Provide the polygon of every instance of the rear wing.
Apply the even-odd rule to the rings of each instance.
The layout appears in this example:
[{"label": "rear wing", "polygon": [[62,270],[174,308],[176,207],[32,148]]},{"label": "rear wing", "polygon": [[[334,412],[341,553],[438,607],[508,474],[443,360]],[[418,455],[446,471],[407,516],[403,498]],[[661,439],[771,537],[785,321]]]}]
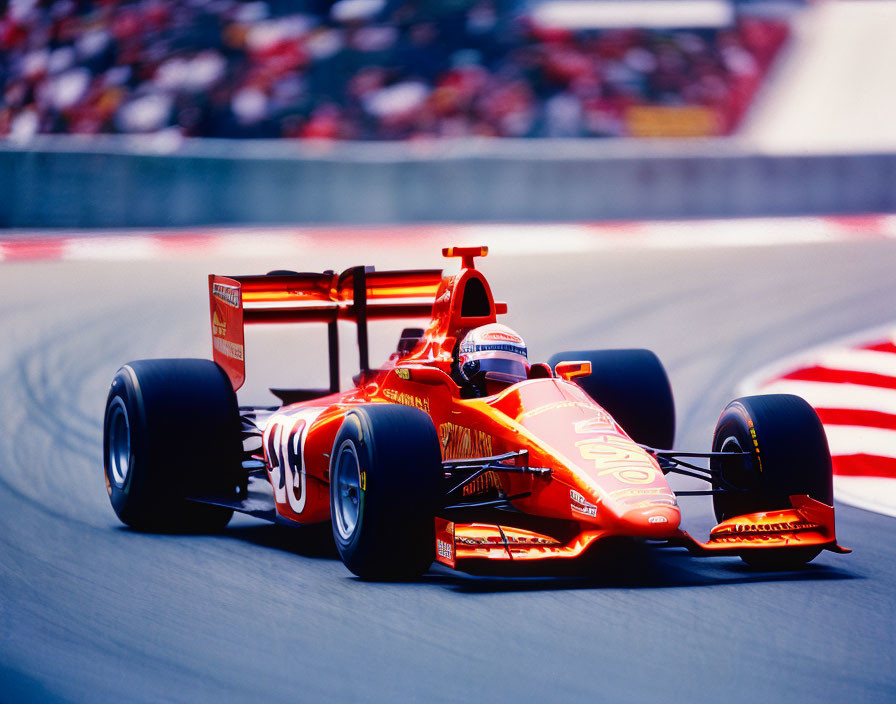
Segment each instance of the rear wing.
[{"label": "rear wing", "polygon": [[210,311],[214,360],[225,370],[235,390],[239,389],[245,381],[244,325],[249,324],[326,323],[328,327],[330,374],[330,393],[339,391],[339,353],[337,320],[357,322],[361,372],[369,370],[367,320],[399,319],[431,316],[433,304],[442,276],[442,270],[410,270],[377,272],[371,267],[357,266],[338,274],[331,271],[320,273],[273,273],[266,275],[238,276],[228,277],[209,274]]}]

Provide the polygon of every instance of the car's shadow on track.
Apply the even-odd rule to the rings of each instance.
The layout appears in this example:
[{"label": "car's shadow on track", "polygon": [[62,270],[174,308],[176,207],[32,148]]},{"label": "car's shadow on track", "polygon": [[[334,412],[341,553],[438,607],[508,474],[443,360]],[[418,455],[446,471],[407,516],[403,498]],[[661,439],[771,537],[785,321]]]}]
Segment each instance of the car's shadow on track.
[{"label": "car's shadow on track", "polygon": [[292,553],[302,557],[314,559],[340,559],[334,543],[329,523],[297,527],[290,527],[266,523],[257,525],[234,526],[222,531],[221,535],[242,540],[260,546]]},{"label": "car's shadow on track", "polygon": [[[627,542],[593,553],[585,563],[545,565],[539,569],[520,569],[509,563],[496,564],[491,574],[470,574],[455,572],[436,563],[425,576],[414,582],[423,586],[435,586],[469,594],[484,593],[613,588],[666,588],[745,584],[784,581],[817,581],[857,579],[861,577],[848,571],[823,564],[823,557],[801,569],[784,571],[760,571],[746,565],[737,558],[692,558],[684,550],[659,548],[639,543]],[[266,524],[228,527],[221,535],[246,541],[259,546],[283,551],[306,558],[339,560],[328,523],[297,528]],[[359,579],[351,576],[346,572],[347,579]]]}]

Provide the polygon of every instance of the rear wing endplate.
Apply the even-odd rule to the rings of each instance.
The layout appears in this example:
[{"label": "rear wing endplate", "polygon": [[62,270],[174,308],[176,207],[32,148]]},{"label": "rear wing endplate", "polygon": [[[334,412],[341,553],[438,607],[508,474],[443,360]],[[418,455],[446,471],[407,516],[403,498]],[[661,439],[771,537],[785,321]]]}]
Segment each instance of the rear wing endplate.
[{"label": "rear wing endplate", "polygon": [[224,277],[217,275],[209,275],[210,310],[214,360],[225,370],[235,390],[240,388],[245,380],[244,324],[326,323],[328,327],[330,374],[330,392],[339,391],[338,337],[337,322],[341,320],[357,322],[361,372],[369,370],[368,320],[398,319],[430,316],[443,270],[409,270],[376,272],[372,267],[357,266],[338,274],[331,271],[320,273],[298,273]]}]

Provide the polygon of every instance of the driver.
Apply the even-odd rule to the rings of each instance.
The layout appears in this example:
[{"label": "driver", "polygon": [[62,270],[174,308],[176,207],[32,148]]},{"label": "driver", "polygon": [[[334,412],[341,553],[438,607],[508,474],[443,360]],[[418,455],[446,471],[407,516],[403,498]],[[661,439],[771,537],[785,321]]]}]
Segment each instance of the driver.
[{"label": "driver", "polygon": [[472,329],[465,335],[458,348],[456,380],[467,396],[482,396],[497,392],[502,387],[527,379],[530,365],[527,356],[527,348],[523,338],[507,326],[497,323],[492,323]]}]

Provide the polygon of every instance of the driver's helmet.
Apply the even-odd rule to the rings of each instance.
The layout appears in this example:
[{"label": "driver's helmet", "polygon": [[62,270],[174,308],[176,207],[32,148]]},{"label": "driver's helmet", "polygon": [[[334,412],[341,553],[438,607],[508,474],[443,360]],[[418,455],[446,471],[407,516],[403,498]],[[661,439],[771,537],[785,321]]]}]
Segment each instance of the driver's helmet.
[{"label": "driver's helmet", "polygon": [[496,382],[513,383],[527,378],[529,367],[526,345],[522,337],[508,327],[497,322],[472,329],[465,336],[461,342],[458,351],[458,371],[466,382],[475,383],[484,377],[480,375],[490,374]]}]

